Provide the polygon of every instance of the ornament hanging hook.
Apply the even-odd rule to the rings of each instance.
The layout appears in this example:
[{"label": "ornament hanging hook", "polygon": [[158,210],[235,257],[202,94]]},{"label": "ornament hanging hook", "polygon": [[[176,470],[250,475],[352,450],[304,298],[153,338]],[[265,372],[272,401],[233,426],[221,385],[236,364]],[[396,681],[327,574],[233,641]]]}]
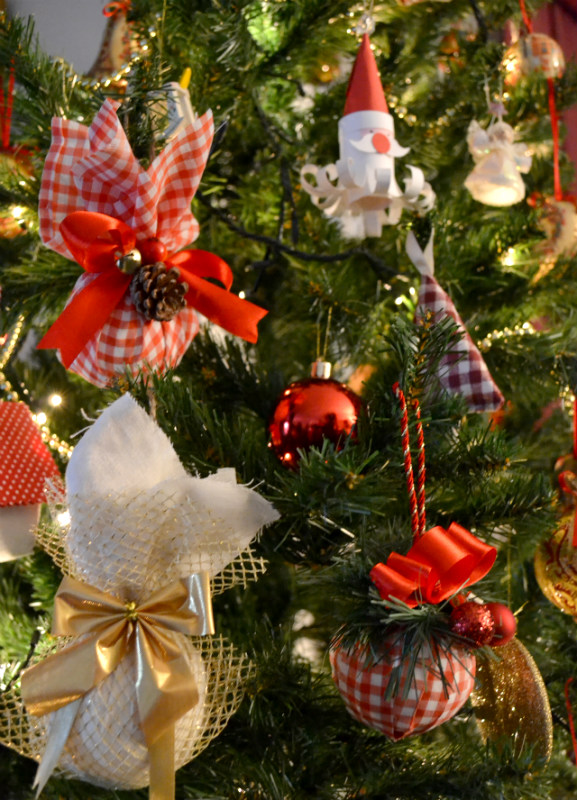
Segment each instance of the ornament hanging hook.
[{"label": "ornament hanging hook", "polygon": [[375,30],[375,21],[373,15],[374,0],[364,0],[363,11],[358,23],[352,28],[352,32],[359,36],[368,35],[370,36]]}]

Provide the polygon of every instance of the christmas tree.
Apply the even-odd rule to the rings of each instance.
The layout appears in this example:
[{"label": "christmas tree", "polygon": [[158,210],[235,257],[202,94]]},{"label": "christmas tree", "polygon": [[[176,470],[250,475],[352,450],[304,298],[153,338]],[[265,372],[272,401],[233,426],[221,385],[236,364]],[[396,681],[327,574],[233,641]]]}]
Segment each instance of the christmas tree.
[{"label": "christmas tree", "polygon": [[[243,491],[262,512],[252,527],[262,530],[248,557],[231,548],[212,578],[214,629],[239,653],[238,670],[210,701],[231,714],[225,727],[176,772],[176,798],[476,800],[570,798],[577,788],[572,711],[577,618],[573,526],[577,464],[575,290],[577,205],[568,192],[574,168],[562,151],[560,115],[577,100],[577,73],[552,39],[539,39],[532,25],[540,4],[514,0],[388,0],[384,2],[134,0],[108,4],[109,34],[92,75],[84,76],[38,50],[32,20],[2,18],[0,27],[1,111],[0,411],[5,412],[0,512],[39,503],[21,453],[8,443],[20,429],[10,412],[16,401],[30,409],[42,441],[26,440],[46,463],[35,483],[55,474],[45,447],[63,475],[78,441],[109,447],[99,422],[115,402],[128,403],[139,422],[110,442],[106,490],[113,493],[119,474],[137,479],[166,458],[176,478],[212,486],[215,516],[229,503],[236,528],[251,527],[226,492]],[[34,551],[11,546],[3,516],[0,594],[0,775],[6,800],[33,798],[37,738],[49,737],[43,715],[13,709],[55,642],[51,632],[68,520],[61,490],[53,482],[51,510],[43,508]],[[148,788],[127,788],[92,742],[101,773],[92,781],[79,780],[73,740],[42,792],[44,798],[145,798]],[[154,505],[136,517],[130,535],[154,552]],[[102,520],[95,511],[79,553],[89,565]],[[195,514],[173,496],[172,514],[192,525]],[[142,549],[142,583],[160,570]],[[75,672],[63,660],[60,678],[65,694]],[[137,429],[145,444],[135,461],[130,444]],[[111,702],[105,713],[120,724],[126,711]],[[140,611],[126,602],[126,624],[135,625]],[[207,660],[205,690],[216,679]]]}]

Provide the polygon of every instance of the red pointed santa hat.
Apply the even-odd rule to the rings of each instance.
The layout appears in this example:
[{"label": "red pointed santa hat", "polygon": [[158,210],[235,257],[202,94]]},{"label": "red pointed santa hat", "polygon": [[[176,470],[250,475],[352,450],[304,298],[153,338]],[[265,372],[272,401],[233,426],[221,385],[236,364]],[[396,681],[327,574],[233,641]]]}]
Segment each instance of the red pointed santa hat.
[{"label": "red pointed santa hat", "polygon": [[344,112],[344,116],[361,111],[376,111],[389,113],[375,57],[371,48],[368,34],[364,34],[351,75],[348,85]]}]

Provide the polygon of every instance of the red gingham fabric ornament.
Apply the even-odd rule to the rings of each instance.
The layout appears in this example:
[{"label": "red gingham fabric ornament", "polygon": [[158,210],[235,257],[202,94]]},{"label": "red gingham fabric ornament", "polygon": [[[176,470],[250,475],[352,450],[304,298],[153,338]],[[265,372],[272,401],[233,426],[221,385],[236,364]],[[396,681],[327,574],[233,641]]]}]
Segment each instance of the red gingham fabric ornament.
[{"label": "red gingham fabric ornament", "polygon": [[452,645],[443,650],[427,642],[420,650],[412,684],[406,689],[409,676],[409,660],[405,659],[401,672],[399,685],[394,697],[386,699],[385,694],[392,669],[402,663],[403,640],[397,633],[390,636],[383,644],[384,660],[367,667],[364,655],[359,651],[348,652],[338,645],[330,649],[330,661],[334,681],[350,714],[365,725],[381,732],[394,741],[425,732],[451,719],[464,704],[475,686],[476,657],[464,648]]},{"label": "red gingham fabric ornament", "polygon": [[432,235],[423,253],[413,233],[409,232],[406,243],[406,250],[409,257],[422,276],[417,308],[416,319],[421,321],[427,312],[432,312],[435,322],[447,316],[454,320],[463,334],[452,351],[446,354],[440,361],[438,377],[441,384],[448,393],[463,395],[472,411],[497,411],[504,405],[504,398],[492,377],[481,354],[470,336],[450,297],[440,286],[434,276],[433,243]]},{"label": "red gingham fabric ornament", "polygon": [[59,470],[50,453],[42,440],[38,429],[26,404],[17,402],[0,402],[0,507],[8,507],[41,503],[45,501],[45,482],[47,478],[54,478],[59,475]]},{"label": "red gingham fabric ornament", "polygon": [[[42,240],[51,249],[68,258],[70,254],[58,227],[64,218],[75,211],[99,212],[121,220],[132,228],[140,239],[158,237],[172,254],[197,239],[199,225],[189,208],[205,167],[213,136],[212,113],[208,111],[174,138],[145,171],[134,156],[116,113],[119,103],[106,100],[89,128],[72,120],[54,117],[52,125],[52,143],[45,163],[39,201],[40,229]],[[185,308],[170,322],[148,321],[141,316],[126,296],[114,310],[100,332],[89,341],[69,368],[97,386],[104,387],[128,366],[134,374],[141,368],[165,369],[177,365],[198,330],[198,319],[193,309]],[[72,297],[94,279],[94,275],[84,274],[78,279]]]}]

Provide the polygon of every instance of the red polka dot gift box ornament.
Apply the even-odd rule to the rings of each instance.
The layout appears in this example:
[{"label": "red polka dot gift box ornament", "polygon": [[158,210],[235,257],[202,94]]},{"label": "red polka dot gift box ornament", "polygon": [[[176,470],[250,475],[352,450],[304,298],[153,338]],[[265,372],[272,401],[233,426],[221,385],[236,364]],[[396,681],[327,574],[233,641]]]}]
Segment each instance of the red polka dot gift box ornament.
[{"label": "red polka dot gift box ornament", "polygon": [[46,480],[59,477],[59,469],[41,438],[40,433],[26,404],[17,402],[0,402],[0,562],[8,561],[31,553],[34,547],[34,529],[38,523],[41,505],[45,500]]},{"label": "red polka dot gift box ornament", "polygon": [[105,387],[128,370],[134,375],[143,369],[161,371],[177,366],[199,328],[196,311],[235,335],[255,343],[258,337],[257,323],[267,312],[230,292],[233,277],[231,269],[218,255],[198,249],[183,249],[198,237],[199,226],[190,208],[208,157],[213,135],[213,122],[210,110],[184,127],[154,160],[146,171],[135,158],[116,112],[120,104],[107,99],[89,128],[73,120],[54,118],[52,125],[52,143],[45,162],[39,200],[40,233],[44,244],[65,257],[72,257],[84,271],[77,281],[66,307],[40,342],[39,348],[56,348],[64,365],[95,385]]},{"label": "red polka dot gift box ornament", "polygon": [[340,450],[348,438],[355,438],[357,421],[363,406],[361,398],[346,386],[335,380],[330,378],[331,363],[317,360],[312,367],[312,377],[292,383],[285,389],[274,410],[268,427],[270,438],[269,446],[285,466],[295,469],[298,465],[300,458],[299,450],[307,451],[312,447],[322,447],[324,439],[329,440]]}]

